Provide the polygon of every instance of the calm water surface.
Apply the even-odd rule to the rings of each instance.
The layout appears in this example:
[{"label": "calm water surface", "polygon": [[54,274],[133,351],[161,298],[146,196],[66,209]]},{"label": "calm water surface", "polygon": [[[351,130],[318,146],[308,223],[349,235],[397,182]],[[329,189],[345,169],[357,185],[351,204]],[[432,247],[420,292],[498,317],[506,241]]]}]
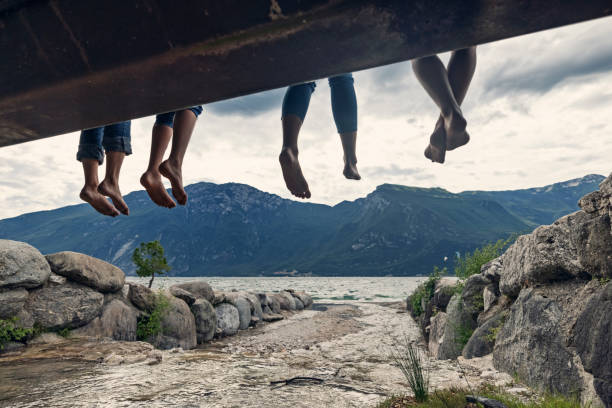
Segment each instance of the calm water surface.
[{"label": "calm water surface", "polygon": [[[161,277],[154,280],[153,288],[167,288],[175,284],[197,280],[205,280],[216,290],[228,291],[232,289],[259,292],[273,292],[285,289],[294,289],[298,291],[304,291],[311,295],[315,301],[336,301],[347,300],[369,302],[391,301],[404,300],[425,277],[249,277],[245,278],[223,277],[197,277],[185,278]],[[136,282],[148,285],[148,278],[127,277],[128,282]]]}]

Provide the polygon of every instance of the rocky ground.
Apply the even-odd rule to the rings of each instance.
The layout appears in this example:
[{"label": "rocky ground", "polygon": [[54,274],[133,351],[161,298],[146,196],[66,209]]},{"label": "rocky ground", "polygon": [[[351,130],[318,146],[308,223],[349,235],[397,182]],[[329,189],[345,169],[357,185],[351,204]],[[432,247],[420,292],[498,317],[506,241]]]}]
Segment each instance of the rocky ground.
[{"label": "rocky ground", "polygon": [[[315,304],[313,309],[297,313],[285,312],[285,320],[245,330],[235,336],[217,340],[188,351],[178,350],[159,351],[142,342],[88,342],[81,339],[55,339],[55,343],[31,345],[24,351],[4,354],[0,359],[0,406],[20,407],[91,406],[170,406],[243,407],[248,406],[271,407],[287,406],[306,407],[361,407],[374,406],[387,395],[407,392],[407,385],[400,371],[390,363],[389,354],[392,344],[403,335],[418,343],[422,341],[418,328],[405,311],[405,303],[383,304],[349,302],[338,304]],[[511,377],[493,369],[490,357],[468,360],[446,361],[428,360],[432,387],[476,386],[484,382],[512,388],[517,394],[528,390],[514,386]],[[297,376],[318,378],[318,380],[283,383]]]}]

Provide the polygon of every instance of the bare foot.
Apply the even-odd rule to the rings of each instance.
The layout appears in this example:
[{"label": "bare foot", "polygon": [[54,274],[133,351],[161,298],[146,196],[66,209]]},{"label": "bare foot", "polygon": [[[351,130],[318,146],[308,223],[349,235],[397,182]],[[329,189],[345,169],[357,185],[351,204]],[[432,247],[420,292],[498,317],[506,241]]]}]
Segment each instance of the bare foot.
[{"label": "bare foot", "polygon": [[129,215],[129,209],[122,197],[118,184],[112,182],[105,178],[98,186],[97,190],[101,195],[105,196],[110,197],[114,205],[121,213],[125,215]]},{"label": "bare foot", "polygon": [[444,128],[446,132],[446,150],[452,150],[469,143],[469,136],[466,130],[467,122],[460,111],[452,112],[448,118],[444,118]]},{"label": "bare foot", "polygon": [[443,120],[439,120],[436,125],[436,127],[430,137],[430,143],[425,150],[425,157],[426,157],[434,162],[440,163],[444,163],[446,150],[447,139]]},{"label": "bare foot", "polygon": [[343,174],[347,179],[360,180],[361,178],[356,167],[357,161],[356,159],[352,160],[347,160],[346,156],[345,155],[344,160],[345,165],[344,167]]},{"label": "bare foot", "polygon": [[308,185],[304,177],[297,157],[297,153],[287,147],[283,147],[279,156],[279,160],[281,165],[283,176],[287,187],[293,195],[302,198],[310,198],[311,194],[309,190]]},{"label": "bare foot", "polygon": [[187,201],[188,197],[183,187],[182,178],[182,174],[181,167],[174,163],[169,160],[166,160],[160,164],[159,169],[160,173],[170,181],[172,189],[172,193],[175,198],[180,205],[185,205]]},{"label": "bare foot", "polygon": [[149,196],[154,203],[162,207],[171,208],[175,207],[177,205],[168,194],[162,182],[161,175],[158,171],[154,171],[148,170],[141,176],[140,181],[141,185],[145,188]]},{"label": "bare foot", "polygon": [[101,194],[97,190],[94,186],[85,186],[81,191],[79,197],[84,201],[88,203],[98,212],[104,215],[114,217],[119,215],[119,211]]}]

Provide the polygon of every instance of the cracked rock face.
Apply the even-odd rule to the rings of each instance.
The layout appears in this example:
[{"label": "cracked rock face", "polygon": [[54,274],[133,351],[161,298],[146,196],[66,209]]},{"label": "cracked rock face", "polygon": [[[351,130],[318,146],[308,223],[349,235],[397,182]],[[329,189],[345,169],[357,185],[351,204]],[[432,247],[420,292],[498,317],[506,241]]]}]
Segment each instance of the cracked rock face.
[{"label": "cracked rock face", "polygon": [[113,265],[99,259],[84,254],[68,251],[47,255],[46,258],[54,273],[97,290],[103,293],[110,293],[118,291],[122,289],[125,281],[125,275],[122,270]]}]

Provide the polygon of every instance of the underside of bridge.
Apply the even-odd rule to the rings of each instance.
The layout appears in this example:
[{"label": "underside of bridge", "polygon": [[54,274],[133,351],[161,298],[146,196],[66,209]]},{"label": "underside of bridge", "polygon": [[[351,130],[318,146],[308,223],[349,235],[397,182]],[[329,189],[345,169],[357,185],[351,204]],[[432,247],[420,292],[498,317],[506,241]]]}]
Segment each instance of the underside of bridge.
[{"label": "underside of bridge", "polygon": [[0,0],[0,147],[120,121],[217,101],[345,72],[355,71],[606,16],[612,14],[612,0],[397,0],[111,0],[97,1],[75,0]]}]

